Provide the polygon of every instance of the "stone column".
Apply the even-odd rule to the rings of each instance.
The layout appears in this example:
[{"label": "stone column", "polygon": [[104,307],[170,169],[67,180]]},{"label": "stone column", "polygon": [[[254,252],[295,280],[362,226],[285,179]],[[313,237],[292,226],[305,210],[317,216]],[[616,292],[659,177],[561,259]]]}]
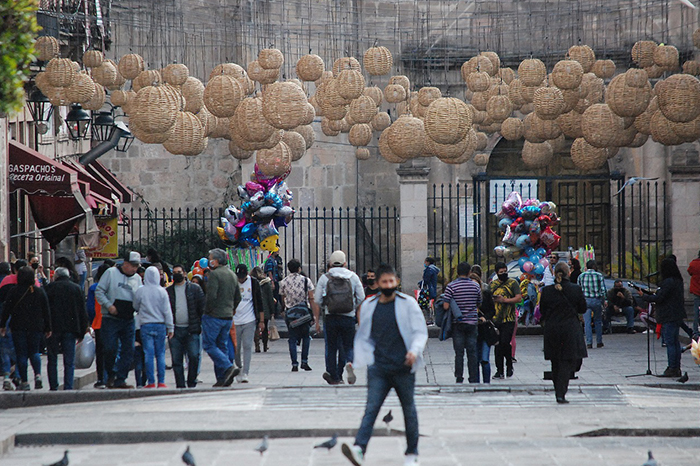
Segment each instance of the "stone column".
[{"label": "stone column", "polygon": [[7,118],[0,117],[0,261],[6,261],[9,257],[10,238],[9,221],[9,192],[8,167],[9,163],[7,126],[8,122]]},{"label": "stone column", "polygon": [[414,160],[400,166],[397,170],[400,180],[400,261],[397,265],[401,273],[402,287],[403,292],[413,295],[418,283],[422,278],[424,260],[428,253],[428,176],[431,170],[423,160]]}]

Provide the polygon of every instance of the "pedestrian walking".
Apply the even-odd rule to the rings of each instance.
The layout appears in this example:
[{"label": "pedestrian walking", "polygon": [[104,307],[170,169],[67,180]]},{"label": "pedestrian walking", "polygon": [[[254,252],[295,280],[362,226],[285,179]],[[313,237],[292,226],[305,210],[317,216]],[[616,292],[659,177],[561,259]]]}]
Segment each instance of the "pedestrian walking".
[{"label": "pedestrian walking", "polygon": [[542,281],[544,286],[548,286],[553,285],[555,281],[555,277],[554,268],[559,261],[559,257],[557,253],[552,252],[548,257],[548,264],[544,271]]},{"label": "pedestrian walking", "polygon": [[112,261],[104,261],[98,268],[95,274],[94,282],[88,289],[86,304],[86,308],[88,316],[88,321],[91,322],[91,327],[95,335],[95,357],[97,376],[97,380],[93,387],[100,389],[106,387],[107,376],[104,364],[104,344],[101,327],[102,325],[102,316],[101,307],[95,296],[95,291],[104,272],[114,265]]},{"label": "pedestrian walking", "polygon": [[74,258],[75,269],[78,276],[78,283],[80,287],[83,292],[85,291],[85,284],[87,276],[87,265],[86,267],[87,258],[85,252],[85,250],[81,248],[77,248]]},{"label": "pedestrian walking", "polygon": [[700,335],[699,327],[700,317],[700,251],[698,257],[691,261],[687,269],[687,271],[690,276],[690,286],[689,291],[693,298],[693,305],[692,310],[693,322],[692,326],[694,337]]},{"label": "pedestrian walking", "polygon": [[[481,306],[479,310],[479,319],[477,341],[477,356],[481,370],[481,379],[484,384],[489,384],[491,379],[490,351],[491,347],[498,340],[494,341],[494,328],[493,319],[495,315],[495,308],[491,293],[489,286],[482,281],[482,268],[478,265],[473,265],[470,272],[469,277],[479,284],[481,290],[482,298]],[[479,383],[479,373],[477,372],[476,382]]]},{"label": "pedestrian walking", "polygon": [[35,284],[36,280],[35,271],[31,268],[26,266],[19,269],[17,276],[17,284],[7,295],[0,320],[0,335],[5,336],[7,332],[7,324],[9,319],[17,362],[18,370],[21,382],[20,390],[29,390],[30,386],[27,377],[28,361],[31,356],[39,353],[42,338],[42,334],[48,339],[51,335],[51,319],[48,301],[45,291]]},{"label": "pedestrian walking", "polygon": [[424,261],[424,266],[422,279],[419,285],[419,294],[418,301],[424,313],[427,325],[432,325],[434,322],[434,302],[437,297],[437,281],[440,270],[435,264],[436,260],[432,257],[426,257]]},{"label": "pedestrian walking", "polygon": [[40,261],[39,257],[32,252],[28,252],[27,261],[28,265],[32,268],[35,274],[36,281],[37,281],[40,287],[46,286],[48,283],[48,278],[45,273],[44,268]]},{"label": "pedestrian walking", "polygon": [[657,323],[661,324],[661,336],[667,349],[668,366],[660,377],[681,377],[681,348],[679,340],[679,331],[686,315],[684,304],[684,288],[682,276],[675,261],[668,258],[661,262],[659,269],[662,280],[659,287],[654,294],[645,294],[639,291],[643,301],[655,303],[655,311]]},{"label": "pedestrian walking", "polygon": [[292,372],[297,372],[299,368],[297,346],[300,341],[302,349],[301,360],[301,368],[306,371],[312,370],[308,363],[310,340],[310,329],[314,322],[313,318],[307,323],[303,323],[292,328],[289,317],[295,309],[300,311],[297,315],[301,316],[306,313],[312,314],[311,310],[314,303],[314,286],[311,280],[302,274],[300,260],[293,259],[288,262],[287,266],[289,273],[280,283],[280,293],[282,304],[287,316],[289,337],[288,336],[289,350],[292,366]]},{"label": "pedestrian walking", "polygon": [[[16,364],[16,360],[14,350],[14,346],[9,330],[4,336],[0,336],[0,374],[3,378],[3,390],[11,392],[14,388],[12,382],[14,374],[13,368]],[[11,263],[7,262],[0,262],[0,285],[4,279],[12,273]],[[4,304],[4,295],[0,300],[0,315],[2,315],[2,311]],[[0,292],[6,293],[0,287]]]},{"label": "pedestrian walking", "polygon": [[[166,289],[169,300],[174,322],[174,331],[173,336],[169,341],[173,371],[175,376],[176,388],[196,388],[197,378],[200,361],[201,347],[201,336],[202,328],[201,321],[206,305],[205,296],[201,288],[197,284],[187,281],[183,265],[173,265],[173,285]],[[188,366],[188,374],[185,380],[183,356],[187,356]]]},{"label": "pedestrian walking", "polygon": [[[166,338],[171,340],[174,330],[173,315],[168,294],[161,284],[161,275],[157,267],[149,266],[145,271],[144,285],[136,291],[134,299],[134,308],[138,312],[137,316],[141,332],[141,338],[145,361],[145,369],[147,381],[145,388],[167,388],[165,381],[165,352]],[[154,368],[154,357],[157,362]],[[157,370],[157,386],[156,383],[156,368]]]},{"label": "pedestrian walking", "polygon": [[88,318],[84,295],[79,285],[71,282],[69,270],[59,266],[54,272],[53,281],[45,287],[50,309],[52,334],[47,340],[48,363],[47,368],[50,391],[56,391],[59,385],[58,381],[57,366],[58,355],[63,354],[64,379],[63,384],[65,390],[72,390],[74,383],[75,355],[76,343],[82,341],[88,330]]},{"label": "pedestrian walking", "polygon": [[555,265],[555,284],[543,288],[540,299],[540,307],[541,319],[544,329],[544,357],[551,362],[552,378],[555,390],[555,395],[557,403],[568,403],[565,397],[572,374],[577,371],[580,366],[582,359],[588,356],[578,315],[586,313],[587,305],[581,287],[573,283],[569,279],[570,270],[568,265],[562,262]]},{"label": "pedestrian walking", "polygon": [[515,328],[516,312],[516,304],[522,300],[519,284],[515,279],[509,278],[507,265],[501,261],[495,264],[496,278],[489,284],[495,308],[494,323],[499,332],[499,342],[496,346],[495,353],[497,371],[493,378],[504,379],[504,360],[506,369],[505,376],[513,377],[513,362],[511,342]]},{"label": "pedestrian walking", "polygon": [[355,340],[355,354],[354,363],[357,368],[368,367],[367,376],[368,382],[367,401],[364,415],[353,445],[344,442],[342,448],[343,454],[356,466],[361,466],[373,431],[375,421],[386,398],[393,387],[401,404],[404,416],[407,445],[405,452],[405,466],[418,466],[419,423],[414,399],[415,383],[415,375],[423,366],[423,352],[428,336],[427,328],[421,309],[412,297],[396,291],[399,282],[395,269],[388,265],[381,265],[377,270],[377,278],[382,293],[370,298],[363,303],[360,310],[361,320]]},{"label": "pedestrian walking", "polygon": [[210,272],[208,276],[206,298],[206,306],[202,321],[202,342],[204,351],[209,355],[213,362],[217,382],[213,385],[217,387],[230,386],[235,376],[239,374],[240,368],[230,361],[228,354],[227,342],[233,321],[233,314],[241,299],[241,294],[235,274],[227,267],[228,257],[224,250],[218,248],[210,250],[208,259]]},{"label": "pedestrian walking", "polygon": [[380,292],[378,284],[376,282],[376,272],[372,269],[368,269],[365,275],[363,286],[364,286],[365,299],[379,293]]},{"label": "pedestrian walking", "polygon": [[584,325],[587,348],[592,348],[593,334],[592,323],[594,322],[596,338],[597,348],[602,348],[604,345],[602,337],[603,333],[603,319],[602,314],[605,306],[606,292],[603,275],[597,271],[597,264],[595,260],[589,260],[586,264],[586,271],[581,274],[578,279],[578,284],[582,289],[587,305],[587,310],[584,316]]},{"label": "pedestrian walking", "polygon": [[264,274],[263,270],[259,267],[254,267],[250,274],[259,281],[264,319],[264,328],[260,331],[256,331],[254,341],[256,354],[261,352],[260,342],[262,342],[262,351],[267,353],[269,338],[269,325],[270,319],[274,318],[275,311],[277,303],[274,297],[273,289],[271,279]]},{"label": "pedestrian walking", "polygon": [[457,279],[448,284],[445,290],[443,308],[448,311],[450,307],[450,300],[454,300],[461,311],[461,316],[453,319],[452,334],[455,357],[455,373],[456,383],[464,383],[464,359],[465,349],[467,356],[468,378],[469,383],[479,383],[479,366],[477,342],[478,336],[478,309],[482,302],[482,295],[481,288],[478,283],[470,278],[471,265],[466,262],[460,262],[457,267]]},{"label": "pedestrian walking", "polygon": [[237,306],[233,317],[236,333],[236,342],[235,361],[237,366],[242,369],[238,381],[242,383],[247,383],[250,369],[255,333],[264,330],[264,313],[260,285],[257,279],[249,275],[247,266],[243,264],[238,264],[235,271],[240,288],[241,300]]},{"label": "pedestrian walking", "polygon": [[353,369],[353,349],[355,333],[355,325],[359,318],[357,310],[365,297],[361,281],[358,276],[347,268],[346,254],[342,251],[338,250],[332,253],[329,260],[329,271],[319,278],[315,292],[313,305],[316,333],[320,333],[320,315],[322,307],[324,314],[325,354],[325,370],[323,377],[328,384],[335,385],[342,383],[343,371],[347,371],[348,383],[354,384],[356,379]]},{"label": "pedestrian walking", "polygon": [[140,254],[132,250],[122,264],[110,268],[103,274],[95,291],[96,300],[101,305],[102,319],[102,333],[104,344],[105,371],[108,373],[107,388],[120,388],[129,389],[134,387],[125,383],[134,360],[135,332],[134,307],[133,303],[134,295],[143,282],[137,272],[140,266],[141,258]]}]

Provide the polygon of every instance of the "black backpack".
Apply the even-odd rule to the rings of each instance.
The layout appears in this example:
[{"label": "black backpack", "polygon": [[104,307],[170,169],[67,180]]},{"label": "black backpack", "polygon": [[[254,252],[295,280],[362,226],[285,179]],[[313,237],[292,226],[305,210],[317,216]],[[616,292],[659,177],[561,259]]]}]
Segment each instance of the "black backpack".
[{"label": "black backpack", "polygon": [[354,310],[354,295],[352,283],[349,279],[333,276],[326,274],[328,281],[326,287],[326,293],[323,299],[323,304],[328,310],[329,314],[348,314]]}]

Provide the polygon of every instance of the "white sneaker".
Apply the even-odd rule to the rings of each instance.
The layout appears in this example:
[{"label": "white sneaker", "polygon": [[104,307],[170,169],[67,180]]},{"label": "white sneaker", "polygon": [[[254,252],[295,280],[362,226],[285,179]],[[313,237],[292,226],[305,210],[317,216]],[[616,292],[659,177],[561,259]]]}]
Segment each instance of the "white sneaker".
[{"label": "white sneaker", "polygon": [[240,383],[248,383],[248,374],[243,374],[240,378]]},{"label": "white sneaker", "polygon": [[364,459],[364,455],[360,446],[355,445],[351,445],[347,443],[343,443],[341,449],[344,455],[353,465],[357,466],[361,466]]},{"label": "white sneaker", "polygon": [[413,454],[409,454],[405,456],[405,459],[404,466],[419,466],[419,464],[418,455]]},{"label": "white sneaker", "polygon": [[357,378],[354,372],[353,368],[352,363],[348,363],[345,365],[345,369],[347,376],[347,381],[350,385],[354,385],[356,382]]}]

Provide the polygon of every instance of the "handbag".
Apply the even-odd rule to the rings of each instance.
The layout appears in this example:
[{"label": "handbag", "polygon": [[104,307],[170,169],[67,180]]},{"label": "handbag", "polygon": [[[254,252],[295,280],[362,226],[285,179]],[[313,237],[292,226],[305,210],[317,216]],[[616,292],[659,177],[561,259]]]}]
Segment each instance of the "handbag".
[{"label": "handbag", "polygon": [[[297,328],[305,324],[309,324],[313,321],[313,317],[311,311],[305,301],[286,310],[285,315],[285,322],[289,328]],[[303,276],[304,280],[304,297],[306,298],[308,291],[308,279]]]},{"label": "handbag", "polygon": [[500,339],[500,332],[493,322],[489,320],[485,321],[487,322],[480,323],[478,327],[478,331],[483,340],[487,343],[488,346],[493,346],[499,343]]}]

